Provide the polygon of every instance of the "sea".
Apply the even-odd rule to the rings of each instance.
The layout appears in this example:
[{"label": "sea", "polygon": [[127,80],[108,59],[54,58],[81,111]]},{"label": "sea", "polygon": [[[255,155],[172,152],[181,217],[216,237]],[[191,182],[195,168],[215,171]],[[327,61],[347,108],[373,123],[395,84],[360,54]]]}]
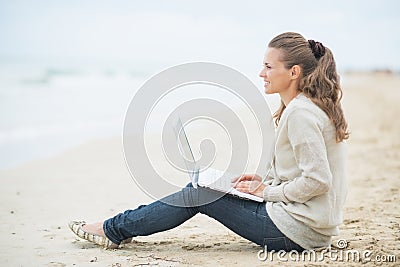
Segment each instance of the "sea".
[{"label": "sea", "polygon": [[[118,137],[122,140],[124,120],[129,105],[136,92],[151,76],[156,74],[157,68],[149,68],[145,71],[139,67],[113,66],[70,66],[54,67],[44,63],[14,62],[0,62],[0,170],[14,168],[28,161],[51,157],[73,147],[95,139]],[[207,93],[207,88],[192,88],[192,94],[187,90],[187,95],[179,94],[169,97],[169,103],[158,109],[158,114],[166,114],[184,98],[188,99],[198,97],[195,92],[201,91],[206,96],[211,90]],[[240,101],[231,97],[231,101],[224,93],[216,94],[214,98],[223,100],[233,106],[241,106]],[[151,125],[161,125],[161,116],[153,116],[157,121]],[[260,80],[258,84],[262,92],[262,84]],[[158,131],[161,129],[156,127],[152,131]]]},{"label": "sea", "polygon": [[94,138],[107,138],[113,136],[121,136],[125,112],[134,93],[145,80],[146,75],[125,70],[101,68],[81,68],[77,67],[69,68],[56,68],[38,64],[0,63],[0,169],[6,169],[15,167],[29,160],[50,157],[59,153],[69,148],[86,142]]}]

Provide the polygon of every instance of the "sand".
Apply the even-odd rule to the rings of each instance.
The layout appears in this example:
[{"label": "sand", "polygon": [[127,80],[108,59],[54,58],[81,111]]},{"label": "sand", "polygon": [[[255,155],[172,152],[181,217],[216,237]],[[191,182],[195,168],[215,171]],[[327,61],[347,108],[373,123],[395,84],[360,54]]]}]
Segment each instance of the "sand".
[{"label": "sand", "polygon": [[[138,237],[131,243],[118,250],[104,250],[74,236],[67,227],[67,221],[74,219],[84,219],[89,222],[99,221],[120,212],[151,201],[133,182],[125,165],[122,150],[121,139],[117,137],[105,140],[94,140],[52,158],[30,162],[13,169],[1,171],[0,175],[2,184],[0,188],[0,236],[0,266],[137,266],[146,265],[169,266],[263,266],[279,263],[276,259],[272,262],[259,260],[256,254],[261,248],[236,235],[213,220],[199,214],[176,229],[146,237]],[[347,265],[362,266],[398,266],[400,261],[400,212],[399,206],[400,168],[400,90],[400,76],[367,73],[346,75],[344,87],[345,95],[343,102],[352,133],[348,148],[349,193],[345,209],[345,220],[339,237],[335,237],[333,244],[339,239],[345,239],[349,249],[360,251],[371,250],[373,254],[369,257],[396,255],[397,263],[353,262]],[[326,258],[321,262],[279,262],[284,266],[296,266],[343,265],[340,261]]]}]

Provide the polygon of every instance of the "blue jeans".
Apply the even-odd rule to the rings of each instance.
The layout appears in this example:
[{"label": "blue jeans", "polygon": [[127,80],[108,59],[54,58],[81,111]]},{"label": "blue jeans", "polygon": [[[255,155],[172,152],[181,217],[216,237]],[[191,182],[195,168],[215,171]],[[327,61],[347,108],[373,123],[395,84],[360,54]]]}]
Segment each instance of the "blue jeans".
[{"label": "blue jeans", "polygon": [[[194,188],[190,184],[181,190],[164,198],[160,201],[156,201],[148,205],[142,205],[134,210],[128,210],[109,219],[104,222],[103,227],[105,234],[110,240],[116,244],[120,244],[122,240],[132,237],[141,236],[145,236],[171,229],[178,226],[198,213],[204,214],[218,221],[231,230],[241,236],[263,247],[267,246],[268,250],[287,250],[285,251],[295,250],[302,251],[304,249],[284,235],[275,225],[269,217],[266,210],[265,202],[261,203],[250,200],[243,199],[227,194],[213,202],[206,204],[200,201],[221,193],[215,191],[203,188]],[[167,204],[165,203],[176,203],[178,206]]]}]

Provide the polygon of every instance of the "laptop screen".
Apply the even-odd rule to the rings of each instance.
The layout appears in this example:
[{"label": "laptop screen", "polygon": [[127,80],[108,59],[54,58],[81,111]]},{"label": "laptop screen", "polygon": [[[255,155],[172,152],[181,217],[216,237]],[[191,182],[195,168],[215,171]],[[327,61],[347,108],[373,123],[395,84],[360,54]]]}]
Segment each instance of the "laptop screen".
[{"label": "laptop screen", "polygon": [[175,133],[177,137],[178,148],[180,153],[182,156],[185,163],[185,165],[191,178],[196,174],[196,162],[193,154],[186,134],[181,120],[179,118],[174,128]]}]

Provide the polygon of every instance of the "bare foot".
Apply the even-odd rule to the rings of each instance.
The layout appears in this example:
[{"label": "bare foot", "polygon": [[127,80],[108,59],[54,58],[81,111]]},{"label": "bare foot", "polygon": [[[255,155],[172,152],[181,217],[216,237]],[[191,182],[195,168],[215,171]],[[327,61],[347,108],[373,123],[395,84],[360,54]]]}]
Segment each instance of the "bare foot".
[{"label": "bare foot", "polygon": [[103,228],[103,222],[95,222],[97,223],[87,224],[83,225],[82,228],[86,232],[98,235],[105,237],[106,237]]}]

